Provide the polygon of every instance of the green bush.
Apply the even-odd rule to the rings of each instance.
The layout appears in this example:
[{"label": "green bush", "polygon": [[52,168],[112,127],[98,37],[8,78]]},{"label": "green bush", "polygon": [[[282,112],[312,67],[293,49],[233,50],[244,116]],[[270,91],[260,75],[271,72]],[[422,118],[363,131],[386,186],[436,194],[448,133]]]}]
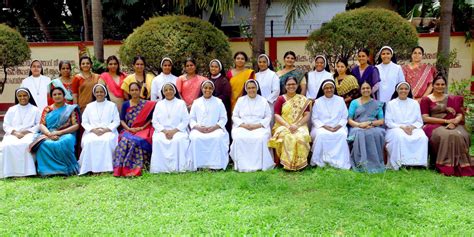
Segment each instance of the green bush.
[{"label": "green bush", "polygon": [[6,68],[20,65],[25,61],[29,59],[31,55],[31,52],[28,46],[26,39],[22,37],[20,33],[15,30],[4,24],[0,24],[0,66],[2,66],[5,75],[3,81],[0,81],[0,94],[3,93],[4,85],[7,79],[7,73]]},{"label": "green bush", "polygon": [[371,53],[376,53],[383,45],[388,45],[393,48],[398,59],[408,59],[412,48],[418,44],[418,39],[416,30],[410,23],[395,12],[383,9],[370,9],[362,8],[337,14],[333,19],[319,29],[312,32],[309,37],[306,45],[306,49],[311,55],[324,54],[329,57],[332,64],[340,57],[344,57],[350,59],[354,59],[358,49],[364,47],[370,49]]},{"label": "green bush", "polygon": [[174,16],[168,16],[151,18],[141,26],[135,29],[133,33],[129,35],[120,49],[119,54],[124,64],[131,65],[133,58],[137,55],[145,56],[149,69],[157,73],[162,57],[169,57],[173,59],[174,73],[181,74],[186,57],[192,57],[196,59],[198,70],[202,73],[208,72],[208,63],[215,58],[221,60],[224,65],[228,66],[231,62],[231,52],[228,40],[224,33],[207,22],[199,19],[190,17],[172,15]]}]

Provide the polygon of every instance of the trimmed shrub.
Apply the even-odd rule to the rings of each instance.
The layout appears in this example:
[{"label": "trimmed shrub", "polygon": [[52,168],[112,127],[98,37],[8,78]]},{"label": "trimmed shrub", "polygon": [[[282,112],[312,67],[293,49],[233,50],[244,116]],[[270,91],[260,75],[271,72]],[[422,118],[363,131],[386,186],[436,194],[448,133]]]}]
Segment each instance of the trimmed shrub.
[{"label": "trimmed shrub", "polygon": [[7,73],[6,68],[20,65],[25,61],[29,59],[31,55],[31,52],[28,46],[26,39],[22,37],[20,33],[15,30],[16,29],[11,28],[5,24],[0,24],[0,65],[2,66],[4,73],[4,79],[0,83],[0,94],[3,93],[4,85],[7,79]]},{"label": "trimmed shrub", "polygon": [[124,64],[131,65],[133,58],[137,55],[145,56],[149,69],[157,73],[160,66],[161,59],[164,57],[169,57],[173,60],[174,74],[181,74],[186,58],[193,57],[196,61],[199,72],[206,74],[208,70],[208,64],[212,59],[216,58],[222,61],[225,66],[229,66],[231,62],[231,52],[228,40],[224,33],[207,22],[200,19],[184,16],[167,16],[151,18],[141,26],[135,29],[133,33],[129,35],[120,49],[119,52],[120,57]]},{"label": "trimmed shrub", "polygon": [[306,46],[306,50],[313,56],[319,54],[323,54],[327,56],[333,66],[338,57],[344,57],[350,60],[356,55],[358,49],[364,47],[370,49],[371,53],[375,55],[380,48],[385,45],[392,47],[395,52],[397,59],[408,59],[411,53],[411,49],[418,44],[418,39],[416,29],[405,19],[400,16],[396,12],[384,9],[372,9],[362,8],[337,14],[333,19],[319,29],[312,32],[308,39]]}]

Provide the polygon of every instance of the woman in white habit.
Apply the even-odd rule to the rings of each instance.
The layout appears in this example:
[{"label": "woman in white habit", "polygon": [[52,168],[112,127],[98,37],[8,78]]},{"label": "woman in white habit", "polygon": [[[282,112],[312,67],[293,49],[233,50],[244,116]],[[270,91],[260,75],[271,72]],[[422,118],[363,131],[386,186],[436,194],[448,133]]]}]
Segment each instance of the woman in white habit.
[{"label": "woman in white habit", "polygon": [[401,82],[396,86],[396,90],[391,101],[387,103],[385,121],[388,129],[385,137],[388,154],[388,158],[387,167],[392,169],[397,170],[402,166],[427,166],[428,158],[428,139],[423,130],[422,131],[423,122],[419,103],[415,100],[412,99],[411,86],[406,82]]},{"label": "woman in white habit", "polygon": [[267,143],[271,136],[271,132],[270,123],[272,115],[271,111],[266,99],[260,95],[259,83],[255,80],[251,79],[245,83],[243,96],[238,99],[232,115],[233,125],[232,133],[233,141],[231,148],[230,155],[234,162],[234,169],[243,172],[250,172],[260,170],[267,170],[272,169],[275,165]]},{"label": "woman in white habit", "polygon": [[333,75],[329,72],[329,66],[325,57],[326,56],[320,55],[318,55],[314,58],[315,62],[315,66],[313,71],[308,72],[307,79],[307,88],[306,97],[309,99],[313,100],[313,101],[318,98],[318,92],[321,86],[322,82],[328,79],[333,79]]},{"label": "woman in white habit", "polygon": [[189,155],[193,161],[196,168],[203,168],[219,170],[220,169],[225,170],[228,164],[229,160],[228,152],[229,148],[229,135],[225,127],[227,120],[227,113],[223,102],[218,98],[212,95],[215,89],[214,82],[207,80],[201,83],[201,96],[193,102],[190,112],[190,122],[191,132],[189,137],[191,141],[189,151]]},{"label": "woman in white habit", "polygon": [[39,130],[40,113],[30,92],[27,88],[18,88],[15,92],[15,105],[9,108],[4,118],[3,129],[6,132],[2,142],[3,150],[3,156],[0,154],[0,178],[9,177],[16,177],[36,175],[36,171],[35,162],[29,150],[29,145],[33,142],[34,134]]},{"label": "woman in white habit", "polygon": [[336,168],[345,169],[351,169],[349,150],[347,142],[347,125],[348,112],[343,98],[339,96],[335,95],[335,85],[334,80],[329,79],[322,82],[318,95],[318,99],[315,102],[311,116],[313,125],[311,133],[313,141],[311,165],[322,167],[329,165]]},{"label": "woman in white habit", "polygon": [[172,74],[173,61],[169,57],[165,57],[161,60],[160,65],[160,74],[154,78],[152,82],[151,95],[150,100],[155,101],[165,99],[162,95],[161,90],[164,85],[165,84],[170,82],[176,85],[176,84],[178,77]]},{"label": "woman in white habit", "polygon": [[379,70],[380,81],[378,93],[378,100],[385,103],[389,101],[395,90],[395,86],[399,83],[405,81],[405,77],[402,70],[401,66],[397,64],[394,56],[394,52],[392,48],[388,46],[383,46],[380,50],[378,54],[378,58],[377,63],[379,64],[375,67]]},{"label": "woman in white habit", "polygon": [[150,173],[161,173],[182,172],[195,170],[192,159],[186,154],[189,146],[188,130],[189,118],[188,110],[184,101],[180,99],[176,86],[171,81],[163,85],[161,93],[163,100],[158,101],[153,112],[152,123],[155,130],[152,139],[152,155],[150,165]]},{"label": "woman in white habit", "polygon": [[81,142],[82,149],[79,160],[80,170],[79,175],[85,174],[89,172],[96,173],[109,172],[113,172],[113,154],[118,142],[118,134],[117,129],[120,124],[120,119],[118,110],[116,104],[108,100],[109,96],[106,87],[102,84],[97,84],[93,86],[92,94],[93,102],[88,103],[82,115],[82,119],[81,126],[85,129]]},{"label": "woman in white habit", "polygon": [[273,106],[280,93],[280,80],[278,76],[274,70],[271,62],[269,58],[266,54],[262,54],[258,56],[258,71],[255,76],[259,84],[259,88],[261,92],[261,96],[267,100],[273,115]]}]

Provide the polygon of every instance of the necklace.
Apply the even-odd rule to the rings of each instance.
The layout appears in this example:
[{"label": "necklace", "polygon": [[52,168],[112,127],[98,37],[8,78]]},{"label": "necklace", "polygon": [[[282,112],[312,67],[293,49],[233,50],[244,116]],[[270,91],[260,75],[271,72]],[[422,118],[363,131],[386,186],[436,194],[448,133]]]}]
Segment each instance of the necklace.
[{"label": "necklace", "polygon": [[166,99],[165,104],[165,108],[167,115],[167,119],[170,120],[171,120],[171,113],[168,105],[167,104],[167,103],[171,103],[171,107],[173,107],[173,100],[170,100],[172,101]]},{"label": "necklace", "polygon": [[[97,102],[96,105],[96,111],[99,118],[99,123],[103,122],[102,121],[102,119],[104,112],[104,107],[105,103],[104,103],[105,101],[101,102]],[[98,112],[101,111],[101,113]],[[99,108],[100,107],[102,108]]]},{"label": "necklace", "polygon": [[38,81],[37,85],[34,81],[33,83],[35,87],[36,93],[38,95],[40,95],[41,83],[41,76],[39,76],[38,79],[34,79],[34,78],[33,76],[33,80],[38,80]]},{"label": "necklace", "polygon": [[22,126],[26,123],[24,122],[29,120],[29,117],[25,115],[27,114],[24,112],[26,112],[27,106],[24,106],[20,105],[17,111],[16,110],[17,116],[15,116],[16,118],[20,117],[21,118],[20,121],[20,125]]}]

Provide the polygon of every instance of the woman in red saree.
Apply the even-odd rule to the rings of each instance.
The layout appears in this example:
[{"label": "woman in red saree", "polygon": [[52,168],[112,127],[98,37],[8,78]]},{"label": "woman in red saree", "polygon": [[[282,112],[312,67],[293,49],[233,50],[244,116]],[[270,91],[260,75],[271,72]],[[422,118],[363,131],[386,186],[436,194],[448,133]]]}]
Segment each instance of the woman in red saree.
[{"label": "woman in red saree", "polygon": [[121,119],[121,124],[124,129],[119,136],[119,142],[114,153],[113,166],[114,176],[141,176],[143,168],[147,167],[150,161],[152,150],[152,137],[154,130],[151,124],[152,115],[156,102],[144,100],[140,99],[141,86],[137,82],[132,82],[129,87],[131,99],[123,103],[120,115]]},{"label": "woman in red saree", "polygon": [[119,112],[121,112],[122,104],[124,100],[124,95],[121,86],[123,82],[127,75],[120,70],[120,64],[118,58],[114,55],[107,57],[106,63],[107,67],[106,72],[102,73],[99,78],[98,83],[102,84],[106,86],[108,91],[109,91],[110,101],[114,102],[117,106]]},{"label": "woman in red saree", "polygon": [[402,68],[405,79],[411,86],[413,95],[415,100],[420,101],[422,97],[426,96],[430,94],[432,89],[432,84],[433,78],[436,73],[436,69],[432,66],[421,62],[424,54],[424,50],[421,46],[417,46],[412,49],[411,62],[403,66]]},{"label": "woman in red saree", "polygon": [[446,86],[446,80],[443,76],[439,75],[434,80],[432,84],[434,92],[427,96],[422,98],[420,103],[423,120],[425,124],[423,129],[429,139],[430,151],[430,159],[436,162],[436,168],[443,174],[449,176],[474,176],[474,160],[469,154],[470,136],[464,127],[464,120],[463,97],[444,94]]}]

